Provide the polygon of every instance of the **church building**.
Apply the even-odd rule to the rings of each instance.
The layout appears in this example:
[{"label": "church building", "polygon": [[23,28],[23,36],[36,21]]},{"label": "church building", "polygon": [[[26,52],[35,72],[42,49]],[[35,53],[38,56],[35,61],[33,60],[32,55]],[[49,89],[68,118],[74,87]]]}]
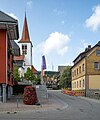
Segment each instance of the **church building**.
[{"label": "church building", "polygon": [[24,74],[27,70],[28,66],[31,70],[32,68],[33,74],[36,74],[37,72],[37,70],[33,67],[32,62],[33,61],[32,56],[32,48],[33,46],[31,41],[30,38],[28,27],[26,15],[25,13],[24,23],[23,27],[22,34],[20,41],[19,40],[18,45],[20,49],[20,56],[14,56],[14,61],[15,59],[16,63],[19,63],[19,60],[21,64],[22,61],[22,66],[19,66],[19,64],[18,65],[19,69],[20,77],[23,76],[24,76]]}]

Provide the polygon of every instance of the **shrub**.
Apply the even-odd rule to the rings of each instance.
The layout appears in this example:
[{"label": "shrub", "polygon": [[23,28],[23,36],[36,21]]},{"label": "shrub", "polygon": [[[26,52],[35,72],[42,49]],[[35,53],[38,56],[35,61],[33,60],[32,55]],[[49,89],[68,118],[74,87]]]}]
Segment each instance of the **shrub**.
[{"label": "shrub", "polygon": [[23,99],[23,103],[27,105],[32,105],[37,103],[38,101],[36,93],[36,89],[34,87],[30,86],[26,86],[24,89]]}]

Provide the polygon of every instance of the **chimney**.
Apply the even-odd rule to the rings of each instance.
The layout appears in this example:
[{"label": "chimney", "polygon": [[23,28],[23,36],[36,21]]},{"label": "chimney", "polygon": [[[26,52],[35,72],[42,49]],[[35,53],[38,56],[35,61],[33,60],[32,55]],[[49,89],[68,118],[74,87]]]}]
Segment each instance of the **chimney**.
[{"label": "chimney", "polygon": [[91,48],[91,44],[90,46],[89,44],[87,48],[85,48],[85,52],[89,51]]},{"label": "chimney", "polygon": [[91,49],[91,45],[88,45],[88,50],[90,50]]}]

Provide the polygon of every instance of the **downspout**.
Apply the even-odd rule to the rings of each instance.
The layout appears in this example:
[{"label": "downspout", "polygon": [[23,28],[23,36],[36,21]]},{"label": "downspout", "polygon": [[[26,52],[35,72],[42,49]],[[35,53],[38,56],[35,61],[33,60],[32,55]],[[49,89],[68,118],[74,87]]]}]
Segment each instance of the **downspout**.
[{"label": "downspout", "polygon": [[6,73],[5,75],[6,75],[6,80],[4,84],[2,84],[3,90],[3,96],[2,94],[3,99],[3,103],[6,103],[7,99],[6,93],[8,81],[7,80],[8,77],[7,76],[8,76],[7,73],[8,64],[7,66],[8,58],[8,52],[7,51],[8,47],[7,34],[7,30],[6,33],[6,64],[5,62],[6,65],[6,69],[5,67],[6,71],[5,69]]},{"label": "downspout", "polygon": [[8,43],[7,34],[7,30],[6,33],[6,87],[8,83],[8,72],[7,74],[8,66]]},{"label": "downspout", "polygon": [[88,83],[87,79],[88,81],[87,76],[87,57],[86,55],[85,62],[85,66],[86,64],[85,71],[85,96],[87,96],[87,83]]}]

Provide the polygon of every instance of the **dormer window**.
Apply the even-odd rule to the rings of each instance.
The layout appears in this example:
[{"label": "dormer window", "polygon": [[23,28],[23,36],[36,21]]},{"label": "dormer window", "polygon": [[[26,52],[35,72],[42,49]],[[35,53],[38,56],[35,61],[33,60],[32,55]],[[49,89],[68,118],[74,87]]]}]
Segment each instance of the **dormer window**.
[{"label": "dormer window", "polygon": [[27,54],[27,45],[22,45],[22,54],[25,55]]}]

